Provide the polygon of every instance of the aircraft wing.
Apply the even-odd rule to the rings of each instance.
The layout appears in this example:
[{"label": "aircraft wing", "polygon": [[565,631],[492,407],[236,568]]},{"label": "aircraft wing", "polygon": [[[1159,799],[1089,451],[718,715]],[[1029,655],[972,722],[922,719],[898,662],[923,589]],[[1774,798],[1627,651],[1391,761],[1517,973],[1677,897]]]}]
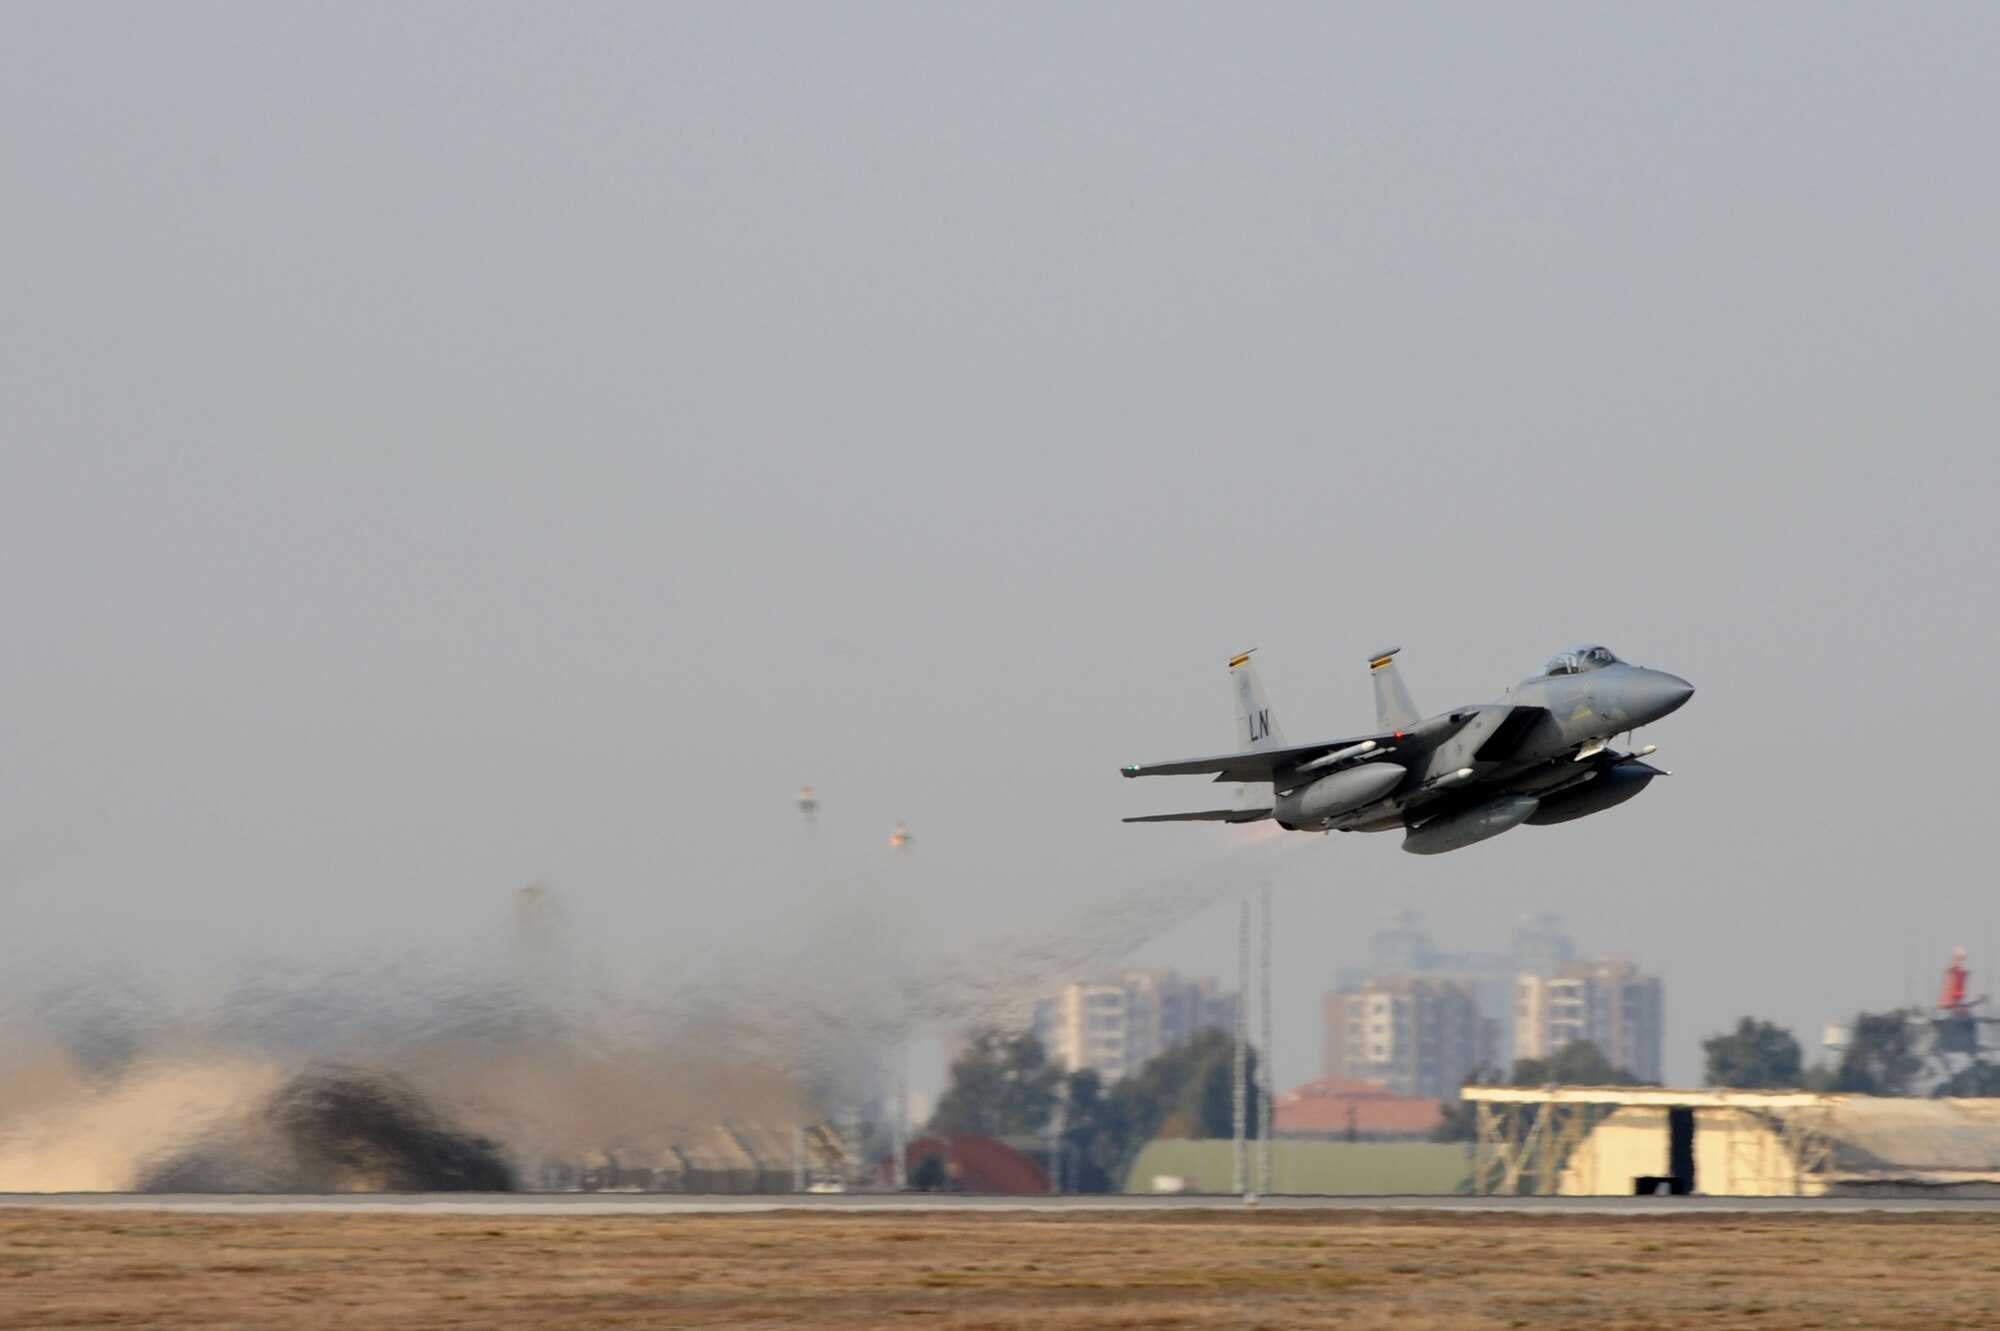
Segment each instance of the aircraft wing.
[{"label": "aircraft wing", "polygon": [[[1123,776],[1214,774],[1216,782],[1270,782],[1279,771],[1295,768],[1336,751],[1372,741],[1383,753],[1400,752],[1408,758],[1431,750],[1483,713],[1494,708],[1469,707],[1434,716],[1407,730],[1393,730],[1281,748],[1265,748],[1192,759],[1124,766],[1121,770]],[[1504,739],[1510,748],[1543,713],[1541,708],[1512,707]]]},{"label": "aircraft wing", "polygon": [[1473,756],[1476,762],[1503,762],[1539,723],[1550,716],[1546,708],[1532,705],[1515,705],[1503,708],[1497,706],[1486,710],[1498,716]]},{"label": "aircraft wing", "polygon": [[1385,746],[1402,742],[1403,738],[1391,731],[1283,748],[1272,748],[1151,764],[1131,764],[1120,769],[1124,776],[1215,774],[1215,781],[1267,782],[1272,780],[1274,772],[1296,766],[1339,749],[1372,740]]},{"label": "aircraft wing", "polygon": [[1270,818],[1273,812],[1272,808],[1248,808],[1244,809],[1221,809],[1192,812],[1129,817],[1121,820],[1128,823],[1190,821],[1214,821],[1230,823],[1250,823]]}]

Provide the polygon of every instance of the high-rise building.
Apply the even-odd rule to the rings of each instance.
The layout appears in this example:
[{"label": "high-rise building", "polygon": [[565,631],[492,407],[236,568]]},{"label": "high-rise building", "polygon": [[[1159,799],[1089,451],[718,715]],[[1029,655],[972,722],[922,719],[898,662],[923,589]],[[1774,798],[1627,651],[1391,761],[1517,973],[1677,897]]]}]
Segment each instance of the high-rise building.
[{"label": "high-rise building", "polygon": [[1663,988],[1660,979],[1642,974],[1631,960],[1613,959],[1559,961],[1553,975],[1522,974],[1516,979],[1515,1042],[1517,1058],[1547,1058],[1575,1040],[1591,1040],[1611,1063],[1648,1082],[1662,1080]]},{"label": "high-rise building", "polygon": [[1467,1074],[1493,1058],[1488,1023],[1482,1020],[1472,981],[1444,978],[1374,979],[1326,996],[1323,1071],[1328,1078],[1363,1078],[1381,1083],[1400,1095],[1454,1100]]},{"label": "high-rise building", "polygon": [[1370,980],[1396,978],[1445,978],[1469,982],[1481,1014],[1490,1027],[1484,1038],[1491,1061],[1503,1069],[1512,1063],[1515,1022],[1508,1018],[1514,1006],[1516,977],[1523,973],[1552,974],[1557,966],[1575,956],[1576,948],[1556,917],[1547,914],[1522,916],[1505,952],[1452,952],[1438,948],[1415,911],[1400,911],[1389,926],[1376,931],[1371,938],[1369,965],[1362,967],[1342,967],[1335,971],[1335,990],[1353,990]]},{"label": "high-rise building", "polygon": [[1171,971],[1132,971],[1101,981],[1074,983],[1035,1004],[1034,1029],[1051,1061],[1066,1070],[1093,1067],[1108,1084],[1204,1028],[1234,1028],[1236,996],[1218,991],[1213,979],[1187,979]]}]

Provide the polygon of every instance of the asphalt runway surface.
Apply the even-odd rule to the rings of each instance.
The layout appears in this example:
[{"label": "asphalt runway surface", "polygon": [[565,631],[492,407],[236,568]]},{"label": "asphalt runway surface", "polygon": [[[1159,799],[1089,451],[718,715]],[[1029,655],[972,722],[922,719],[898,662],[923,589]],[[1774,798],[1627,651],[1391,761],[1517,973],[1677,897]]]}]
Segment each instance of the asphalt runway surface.
[{"label": "asphalt runway surface", "polygon": [[1261,1197],[1252,1206],[1239,1198],[1218,1196],[967,1196],[926,1194],[766,1195],[699,1195],[620,1193],[492,1194],[487,1193],[291,1195],[241,1194],[89,1194],[0,1194],[0,1207],[239,1214],[266,1212],[341,1213],[400,1213],[529,1216],[748,1214],[764,1212],[1089,1212],[1132,1213],[1182,1211],[1476,1212],[1603,1215],[1941,1213],[2000,1214],[2000,1198],[1852,1197],[1816,1198],[1750,1197],[1348,1197],[1292,1196]]}]

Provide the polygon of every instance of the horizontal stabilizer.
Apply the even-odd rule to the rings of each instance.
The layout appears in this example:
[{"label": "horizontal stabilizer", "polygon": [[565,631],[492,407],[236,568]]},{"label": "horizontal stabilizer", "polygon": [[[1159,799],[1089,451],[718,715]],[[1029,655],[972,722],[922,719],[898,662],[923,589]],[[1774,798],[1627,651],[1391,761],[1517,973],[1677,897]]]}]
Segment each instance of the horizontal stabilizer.
[{"label": "horizontal stabilizer", "polygon": [[1186,821],[1213,821],[1231,823],[1249,823],[1268,819],[1274,811],[1268,808],[1220,809],[1181,813],[1129,817],[1121,820],[1128,823]]}]

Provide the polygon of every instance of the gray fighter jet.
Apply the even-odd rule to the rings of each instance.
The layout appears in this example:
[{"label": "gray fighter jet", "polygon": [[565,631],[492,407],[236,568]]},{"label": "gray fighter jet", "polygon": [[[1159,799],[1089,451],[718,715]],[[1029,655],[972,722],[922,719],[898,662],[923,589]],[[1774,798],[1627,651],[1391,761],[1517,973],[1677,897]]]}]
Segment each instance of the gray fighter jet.
[{"label": "gray fighter jet", "polygon": [[1616,752],[1609,741],[1671,714],[1693,694],[1693,687],[1678,676],[1625,663],[1604,647],[1586,644],[1560,654],[1497,700],[1420,719],[1395,664],[1396,647],[1370,658],[1379,731],[1300,746],[1285,744],[1248,651],[1230,661],[1240,752],[1214,757],[1123,767],[1123,776],[1212,774],[1215,781],[1270,785],[1269,800],[1234,808],[1128,818],[1127,822],[1209,821],[1247,823],[1271,819],[1287,830],[1316,832],[1405,830],[1403,849],[1422,855],[1445,852],[1488,839],[1523,823],[1542,825],[1564,822],[1613,807],[1637,795],[1661,770],[1643,761],[1656,747]]}]

